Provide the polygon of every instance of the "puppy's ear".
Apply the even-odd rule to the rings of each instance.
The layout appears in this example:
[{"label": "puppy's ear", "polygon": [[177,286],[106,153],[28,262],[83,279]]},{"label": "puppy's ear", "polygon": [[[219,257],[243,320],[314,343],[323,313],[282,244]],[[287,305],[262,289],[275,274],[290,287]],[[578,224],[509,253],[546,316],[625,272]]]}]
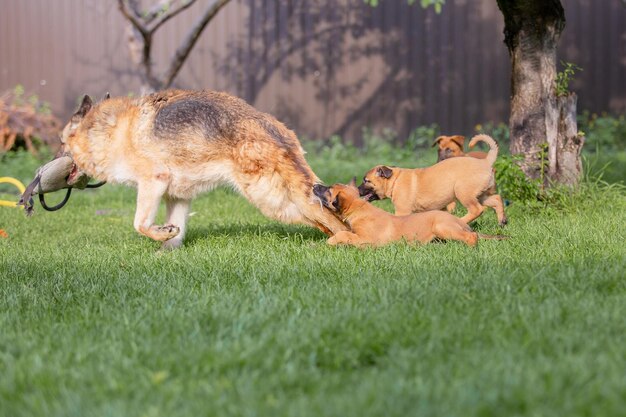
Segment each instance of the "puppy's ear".
[{"label": "puppy's ear", "polygon": [[356,176],[354,176],[351,180],[348,185],[351,187],[355,188],[357,187],[356,180]]},{"label": "puppy's ear", "polygon": [[387,179],[391,177],[393,172],[389,167],[385,166],[381,166],[377,168],[376,175]]},{"label": "puppy's ear", "polygon": [[457,135],[456,136],[452,136],[451,139],[454,143],[455,142],[462,150],[464,145],[465,140],[465,136]]},{"label": "puppy's ear", "polygon": [[440,136],[433,142],[434,143],[430,146],[433,147],[439,144],[441,140],[442,140],[446,137],[442,136]]},{"label": "puppy's ear", "polygon": [[103,101],[110,99],[110,97],[111,97],[109,92],[107,92],[103,98]]},{"label": "puppy's ear", "polygon": [[73,116],[77,116],[81,118],[83,117],[91,110],[93,103],[91,99],[88,95],[84,95],[83,99],[79,108]]}]

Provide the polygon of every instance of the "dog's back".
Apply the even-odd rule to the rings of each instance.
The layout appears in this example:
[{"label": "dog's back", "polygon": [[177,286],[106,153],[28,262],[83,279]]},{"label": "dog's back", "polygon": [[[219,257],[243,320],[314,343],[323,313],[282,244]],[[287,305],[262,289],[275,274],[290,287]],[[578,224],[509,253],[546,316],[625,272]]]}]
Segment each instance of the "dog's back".
[{"label": "dog's back", "polygon": [[[81,120],[69,123],[65,130],[76,130],[68,138],[68,144],[78,166],[94,178],[114,183],[123,183],[137,187],[141,194],[161,194],[172,200],[189,201],[200,193],[221,185],[230,185],[246,197],[267,216],[288,223],[303,223],[318,227],[325,232],[346,228],[327,211],[316,209],[311,189],[318,179],[304,159],[304,153],[295,134],[269,114],[260,112],[242,100],[224,93],[207,91],[167,90],[137,98],[124,97],[108,99],[80,113]],[[154,188],[160,183],[158,191],[140,192]]]}]

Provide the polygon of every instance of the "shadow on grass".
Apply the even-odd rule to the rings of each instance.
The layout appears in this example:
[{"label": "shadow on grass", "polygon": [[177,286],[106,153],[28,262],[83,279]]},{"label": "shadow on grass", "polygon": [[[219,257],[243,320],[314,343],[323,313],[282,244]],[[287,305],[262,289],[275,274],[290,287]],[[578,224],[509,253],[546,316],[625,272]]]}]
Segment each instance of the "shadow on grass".
[{"label": "shadow on grass", "polygon": [[262,236],[275,235],[279,237],[294,238],[296,235],[298,241],[324,241],[328,238],[320,231],[311,227],[292,225],[287,225],[278,223],[258,224],[251,224],[234,223],[226,225],[220,225],[200,227],[194,226],[189,229],[185,238],[185,246],[190,246],[207,237],[231,237],[254,236]]}]

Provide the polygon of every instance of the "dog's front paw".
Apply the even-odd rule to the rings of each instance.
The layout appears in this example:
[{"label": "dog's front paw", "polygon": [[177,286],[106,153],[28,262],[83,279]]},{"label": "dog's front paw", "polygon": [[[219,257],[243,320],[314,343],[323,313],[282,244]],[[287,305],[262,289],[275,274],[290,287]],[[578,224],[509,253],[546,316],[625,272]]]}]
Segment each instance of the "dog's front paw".
[{"label": "dog's front paw", "polygon": [[180,231],[179,227],[174,225],[168,224],[169,225],[157,226],[153,226],[152,234],[154,239],[160,241],[166,241],[173,238],[178,235]]}]

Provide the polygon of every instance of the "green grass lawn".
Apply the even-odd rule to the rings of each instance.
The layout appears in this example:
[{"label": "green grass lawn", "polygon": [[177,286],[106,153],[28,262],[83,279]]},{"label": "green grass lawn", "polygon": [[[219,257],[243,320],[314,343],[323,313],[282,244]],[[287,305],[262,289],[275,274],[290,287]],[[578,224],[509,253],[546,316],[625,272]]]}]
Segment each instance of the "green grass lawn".
[{"label": "green grass lawn", "polygon": [[[0,416],[404,416],[619,416],[626,410],[626,197],[622,188],[587,185],[558,207],[531,208],[514,202],[507,209],[510,225],[500,230],[491,211],[481,217],[475,227],[483,233],[503,232],[511,236],[507,241],[481,241],[476,249],[454,242],[415,247],[400,243],[379,249],[328,248],[323,234],[308,227],[283,225],[266,219],[242,198],[225,189],[206,194],[194,203],[186,247],[171,253],[157,253],[158,244],[137,235],[132,226],[135,193],[131,189],[106,185],[102,189],[75,192],[67,207],[57,213],[44,212],[38,204],[33,218],[26,218],[21,210],[0,207],[0,226],[10,237],[0,239]],[[309,153],[308,158],[316,172],[328,182],[360,176],[377,162],[417,165],[406,158],[382,160],[372,156],[347,160]],[[31,159],[19,157],[0,163],[0,176],[11,175],[29,181],[35,166]]]}]

